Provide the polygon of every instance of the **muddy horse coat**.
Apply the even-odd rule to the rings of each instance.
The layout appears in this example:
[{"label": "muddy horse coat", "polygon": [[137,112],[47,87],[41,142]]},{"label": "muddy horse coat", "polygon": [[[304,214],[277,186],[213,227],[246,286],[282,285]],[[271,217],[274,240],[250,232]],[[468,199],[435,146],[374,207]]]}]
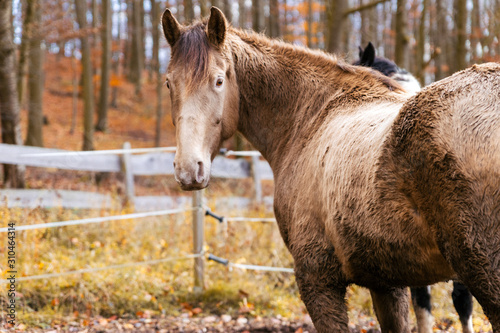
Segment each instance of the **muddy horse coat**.
[{"label": "muddy horse coat", "polygon": [[173,50],[167,78],[172,101],[172,119],[176,126],[177,150],[174,164],[176,180],[184,190],[204,189],[209,183],[211,162],[222,142],[238,130],[260,151],[270,164],[275,177],[275,213],[282,236],[295,261],[296,278],[302,298],[319,332],[348,332],[347,308],[345,302],[346,286],[354,283],[370,288],[377,316],[384,332],[409,332],[407,286],[425,285],[453,278],[462,280],[481,304],[496,333],[500,330],[500,64],[487,64],[473,67],[430,86],[411,99],[394,81],[370,69],[352,66],[324,53],[271,40],[261,35],[231,28],[220,10],[212,8],[210,18],[187,27],[179,25],[168,9],[161,18],[165,35]]}]

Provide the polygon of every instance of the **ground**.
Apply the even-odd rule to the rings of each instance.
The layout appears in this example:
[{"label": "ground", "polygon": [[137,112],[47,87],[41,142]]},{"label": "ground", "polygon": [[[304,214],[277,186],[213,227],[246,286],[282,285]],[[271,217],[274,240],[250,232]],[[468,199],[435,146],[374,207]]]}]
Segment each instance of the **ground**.
[{"label": "ground", "polygon": [[224,332],[230,333],[235,332],[243,333],[246,332],[255,332],[263,333],[267,332],[288,333],[311,333],[316,332],[309,320],[292,320],[281,318],[262,318],[260,317],[248,319],[245,317],[233,318],[229,315],[224,316],[209,316],[197,318],[190,318],[186,316],[145,319],[144,318],[131,320],[109,318],[111,319],[98,318],[84,326],[76,322],[71,322],[66,325],[56,325],[52,328],[47,330],[39,329],[28,329],[25,331],[34,332],[56,332],[60,331],[75,332],[147,332],[172,333]]}]

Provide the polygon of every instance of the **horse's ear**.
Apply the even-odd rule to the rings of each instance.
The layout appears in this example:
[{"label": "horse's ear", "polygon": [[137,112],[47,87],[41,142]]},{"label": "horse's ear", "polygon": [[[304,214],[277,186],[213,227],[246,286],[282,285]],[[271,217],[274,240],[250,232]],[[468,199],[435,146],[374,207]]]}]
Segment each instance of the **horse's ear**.
[{"label": "horse's ear", "polygon": [[179,23],[174,17],[169,9],[166,9],[162,16],[162,25],[164,33],[165,36],[167,40],[171,47],[173,47],[175,43],[176,43],[180,36],[180,25]]},{"label": "horse's ear", "polygon": [[369,67],[371,67],[374,62],[375,58],[375,49],[372,43],[370,41],[367,46],[364,50],[363,54],[360,56],[361,60],[360,61],[362,65]]},{"label": "horse's ear", "polygon": [[358,52],[360,60],[362,59],[364,51],[362,47],[360,46],[358,46],[359,54]]},{"label": "horse's ear", "polygon": [[227,22],[225,17],[221,10],[215,7],[212,7],[210,16],[207,27],[207,33],[209,41],[215,46],[218,47],[222,45],[224,41],[226,34],[227,26]]}]

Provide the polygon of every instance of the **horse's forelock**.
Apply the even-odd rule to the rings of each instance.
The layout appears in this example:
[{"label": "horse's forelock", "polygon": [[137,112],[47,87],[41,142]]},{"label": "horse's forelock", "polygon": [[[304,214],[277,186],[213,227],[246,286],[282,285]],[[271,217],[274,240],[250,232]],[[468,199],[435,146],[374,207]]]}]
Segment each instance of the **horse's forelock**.
[{"label": "horse's forelock", "polygon": [[199,23],[185,30],[181,35],[178,41],[172,51],[172,60],[173,64],[181,64],[184,66],[185,72],[189,74],[189,79],[186,83],[189,87],[195,83],[205,82],[209,77],[208,73],[209,65],[209,55],[210,45],[205,30],[205,24]]}]

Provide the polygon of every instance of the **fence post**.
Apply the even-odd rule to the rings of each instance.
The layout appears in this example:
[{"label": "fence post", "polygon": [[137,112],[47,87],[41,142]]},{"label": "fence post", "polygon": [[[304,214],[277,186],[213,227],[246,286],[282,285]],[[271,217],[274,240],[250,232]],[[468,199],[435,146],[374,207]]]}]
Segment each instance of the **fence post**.
[{"label": "fence post", "polygon": [[[205,213],[203,207],[203,194],[204,190],[200,190],[198,191],[194,191],[192,195],[192,204],[194,209],[193,212],[193,219],[192,223],[193,227],[193,252],[196,254],[202,253],[204,244],[204,221]],[[193,292],[199,292],[203,291],[204,287],[204,257],[199,257],[194,259],[194,285]]]},{"label": "fence post", "polygon": [[[125,185],[125,195],[126,203],[133,206],[134,204],[135,189],[134,186],[134,180],[131,163],[131,154],[128,152],[124,152],[121,156],[121,164],[122,174],[124,175]],[[125,142],[123,145],[123,149],[131,149],[131,146],[129,142]]]},{"label": "fence post", "polygon": [[252,155],[252,175],[254,183],[255,195],[255,202],[257,203],[261,203],[262,201],[262,187],[260,171],[259,172],[258,164],[260,160],[260,156],[256,155]]}]

